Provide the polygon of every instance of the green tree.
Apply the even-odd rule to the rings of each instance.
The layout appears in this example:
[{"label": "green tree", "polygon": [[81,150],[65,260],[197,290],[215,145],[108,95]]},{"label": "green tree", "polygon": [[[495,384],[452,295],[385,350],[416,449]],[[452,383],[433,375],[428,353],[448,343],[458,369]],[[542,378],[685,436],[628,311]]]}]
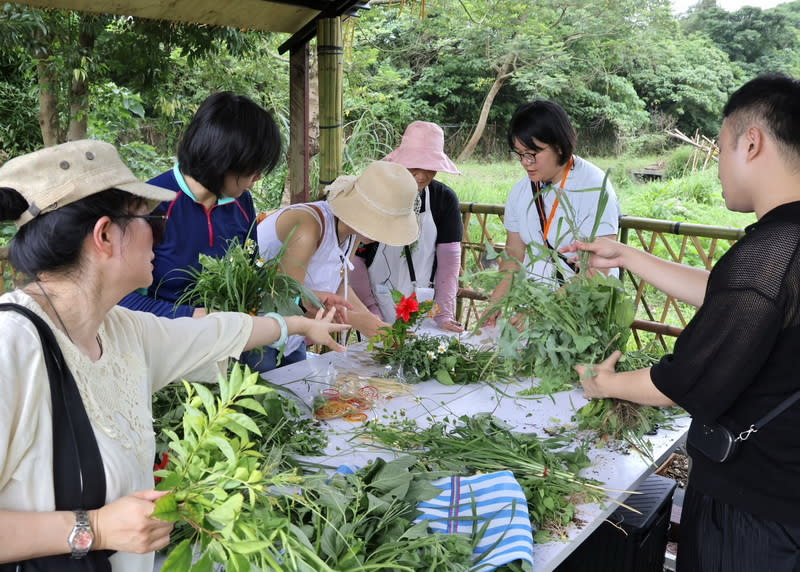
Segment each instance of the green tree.
[{"label": "green tree", "polygon": [[190,59],[199,57],[218,46],[215,40],[221,41],[231,50],[243,50],[249,46],[246,34],[230,29],[173,24],[123,17],[58,10],[41,10],[15,4],[4,4],[0,13],[0,49],[5,50],[18,46],[27,54],[28,64],[36,73],[39,104],[38,116],[42,139],[46,146],[68,140],[84,138],[87,133],[90,94],[93,84],[103,85],[110,81],[136,91],[157,86],[172,72],[169,66],[172,50],[179,49]]},{"label": "green tree", "polygon": [[713,42],[703,35],[686,36],[679,34],[672,37],[665,35],[640,44],[639,49],[629,52],[624,61],[625,73],[652,114],[672,117],[676,127],[689,134],[696,130],[713,137],[718,132],[722,108],[728,96],[741,82],[741,72]]},{"label": "green tree", "polygon": [[780,10],[764,10],[754,7],[746,6],[734,12],[728,12],[714,5],[699,5],[683,23],[687,32],[700,32],[708,37],[736,63],[743,69],[748,78],[764,71],[783,71],[795,74],[800,68],[800,36],[797,25],[800,18],[800,2],[795,2],[791,5],[782,6]]}]

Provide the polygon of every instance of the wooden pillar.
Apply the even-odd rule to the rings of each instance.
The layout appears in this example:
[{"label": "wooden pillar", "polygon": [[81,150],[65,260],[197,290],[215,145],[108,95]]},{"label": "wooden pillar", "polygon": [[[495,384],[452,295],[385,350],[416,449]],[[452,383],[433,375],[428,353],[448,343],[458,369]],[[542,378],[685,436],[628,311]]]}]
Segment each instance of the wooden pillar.
[{"label": "wooden pillar", "polygon": [[290,203],[308,203],[310,199],[310,153],[309,130],[310,113],[309,104],[309,44],[305,43],[290,53],[289,119],[290,125],[288,159],[288,171]]},{"label": "wooden pillar", "polygon": [[343,43],[341,17],[320,19],[318,23],[317,45],[319,72],[319,101],[320,111],[319,115],[320,139],[319,168],[319,192],[341,174],[343,162],[344,136],[343,123]]}]

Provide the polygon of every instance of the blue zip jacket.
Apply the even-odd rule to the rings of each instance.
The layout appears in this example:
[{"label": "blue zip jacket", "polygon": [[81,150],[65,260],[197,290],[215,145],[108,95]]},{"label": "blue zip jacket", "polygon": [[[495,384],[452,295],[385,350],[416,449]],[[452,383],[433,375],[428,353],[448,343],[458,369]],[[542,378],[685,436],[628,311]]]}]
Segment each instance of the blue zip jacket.
[{"label": "blue zip jacket", "polygon": [[195,307],[183,305],[175,307],[175,303],[191,283],[185,271],[192,268],[199,269],[199,255],[204,254],[219,258],[224,256],[229,241],[236,236],[242,245],[254,226],[256,216],[252,195],[247,191],[237,199],[223,199],[208,210],[196,201],[186,186],[176,166],[173,170],[167,171],[147,182],[177,192],[176,197],[170,202],[162,203],[158,208],[166,212],[168,216],[163,243],[154,249],[155,256],[152,285],[148,289],[128,294],[119,304],[133,310],[146,311],[160,316],[177,317],[192,316]]}]

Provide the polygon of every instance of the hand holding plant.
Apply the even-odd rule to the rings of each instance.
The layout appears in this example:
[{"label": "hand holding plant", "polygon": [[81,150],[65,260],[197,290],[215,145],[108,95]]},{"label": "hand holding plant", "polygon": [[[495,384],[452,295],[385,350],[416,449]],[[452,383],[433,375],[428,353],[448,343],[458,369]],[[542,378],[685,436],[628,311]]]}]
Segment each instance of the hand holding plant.
[{"label": "hand holding plant", "polygon": [[281,253],[270,261],[257,257],[257,246],[254,240],[248,238],[242,245],[237,237],[228,242],[225,257],[219,258],[201,254],[199,260],[200,267],[186,270],[192,284],[176,303],[205,308],[210,311],[236,311],[253,315],[276,312],[282,315],[298,315],[303,313],[297,302],[302,299],[318,307],[322,306],[316,295],[292,277],[280,271]]}]

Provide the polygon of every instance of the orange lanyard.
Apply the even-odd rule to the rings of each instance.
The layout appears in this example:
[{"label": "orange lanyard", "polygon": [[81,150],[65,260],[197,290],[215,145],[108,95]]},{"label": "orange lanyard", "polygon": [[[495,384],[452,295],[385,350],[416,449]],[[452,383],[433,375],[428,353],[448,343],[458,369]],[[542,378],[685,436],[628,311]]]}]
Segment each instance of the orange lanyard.
[{"label": "orange lanyard", "polygon": [[567,164],[559,186],[559,191],[556,195],[556,197],[549,214],[543,227],[544,240],[548,241],[549,231],[560,203],[560,191],[563,191],[565,184],[574,164],[574,158],[571,156]]}]

